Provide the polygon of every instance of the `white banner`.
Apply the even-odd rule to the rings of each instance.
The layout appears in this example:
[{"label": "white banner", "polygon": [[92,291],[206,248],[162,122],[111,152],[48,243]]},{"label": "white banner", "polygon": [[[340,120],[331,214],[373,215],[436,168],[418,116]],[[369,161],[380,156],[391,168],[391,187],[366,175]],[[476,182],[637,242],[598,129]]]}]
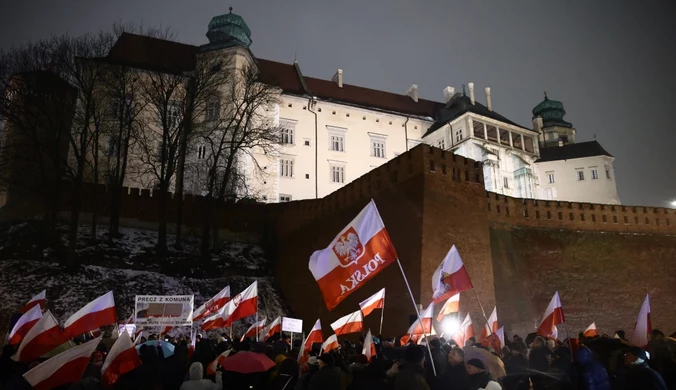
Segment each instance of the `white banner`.
[{"label": "white banner", "polygon": [[120,334],[126,330],[126,331],[132,339],[134,338],[136,330],[136,325],[134,324],[122,324],[120,325],[119,326],[118,333]]},{"label": "white banner", "polygon": [[300,319],[291,318],[287,317],[283,317],[282,320],[282,331],[284,331],[296,333],[302,333],[302,325],[303,321]]},{"label": "white banner", "polygon": [[194,295],[165,296],[137,295],[135,302],[135,324],[140,327],[157,326],[169,325],[172,326],[187,326],[192,325],[192,321],[194,305]]}]

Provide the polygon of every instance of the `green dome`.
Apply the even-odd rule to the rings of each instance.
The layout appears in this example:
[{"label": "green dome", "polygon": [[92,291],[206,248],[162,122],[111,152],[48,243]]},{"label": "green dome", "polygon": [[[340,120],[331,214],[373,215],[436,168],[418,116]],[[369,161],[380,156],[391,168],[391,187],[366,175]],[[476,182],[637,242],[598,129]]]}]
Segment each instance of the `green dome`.
[{"label": "green dome", "polygon": [[571,128],[574,126],[562,118],[567,114],[561,101],[549,100],[545,91],[545,99],[532,110],[533,115],[533,119],[539,116],[542,118],[544,128],[556,126]]},{"label": "green dome", "polygon": [[230,13],[213,17],[208,26],[207,36],[211,45],[228,46],[242,46],[247,48],[252,44],[251,35],[251,31],[242,17],[232,13],[232,7],[230,7]]}]

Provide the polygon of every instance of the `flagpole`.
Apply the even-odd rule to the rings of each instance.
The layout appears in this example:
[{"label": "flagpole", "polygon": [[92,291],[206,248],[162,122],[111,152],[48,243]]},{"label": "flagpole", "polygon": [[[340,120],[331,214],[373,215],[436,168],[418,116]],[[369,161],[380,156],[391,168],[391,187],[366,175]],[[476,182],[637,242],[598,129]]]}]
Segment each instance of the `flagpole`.
[{"label": "flagpole", "polygon": [[383,295],[383,306],[381,310],[381,311],[380,327],[379,334],[382,339],[382,332],[384,313],[385,302],[385,298]]},{"label": "flagpole", "polygon": [[[414,307],[418,320],[420,324],[423,329],[423,334],[425,331],[420,314],[410,287],[409,283],[405,274],[399,258],[396,260],[406,285]],[[437,375],[436,370],[430,347],[428,342],[426,342],[426,346],[429,354],[431,364],[435,378]]]},{"label": "flagpole", "polygon": [[472,290],[479,305],[483,316],[485,320],[486,326],[490,333],[486,335],[488,336],[487,337],[491,335],[493,331],[490,325],[484,309],[481,303],[474,287],[472,287]]}]

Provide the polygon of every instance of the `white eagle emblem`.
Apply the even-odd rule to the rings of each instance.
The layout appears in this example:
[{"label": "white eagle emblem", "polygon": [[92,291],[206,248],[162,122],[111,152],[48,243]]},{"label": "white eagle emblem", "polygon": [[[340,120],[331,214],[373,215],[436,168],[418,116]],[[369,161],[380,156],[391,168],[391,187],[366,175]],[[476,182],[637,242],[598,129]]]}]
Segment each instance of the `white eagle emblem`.
[{"label": "white eagle emblem", "polygon": [[364,248],[358,235],[354,228],[352,226],[339,237],[337,242],[333,245],[333,250],[343,267],[347,267],[358,262],[357,261],[364,255]]}]

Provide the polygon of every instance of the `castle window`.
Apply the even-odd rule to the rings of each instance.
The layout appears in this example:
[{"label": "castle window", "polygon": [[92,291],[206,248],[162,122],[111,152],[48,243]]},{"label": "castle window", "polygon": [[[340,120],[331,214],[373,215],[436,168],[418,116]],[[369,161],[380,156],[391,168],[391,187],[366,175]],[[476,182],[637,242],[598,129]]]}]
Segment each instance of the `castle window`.
[{"label": "castle window", "polygon": [[206,146],[204,145],[199,145],[197,151],[197,159],[204,159],[206,155]]},{"label": "castle window", "polygon": [[598,171],[597,169],[593,169],[591,170],[592,176],[592,180],[598,179]]},{"label": "castle window", "polygon": [[578,182],[579,181],[583,181],[584,179],[584,171],[582,170],[577,170],[576,173]]},{"label": "castle window", "polygon": [[279,202],[290,202],[292,200],[292,196],[290,195],[280,194],[279,197]]},{"label": "castle window", "polygon": [[175,101],[168,102],[166,114],[167,124],[170,127],[177,127],[180,121],[181,111],[179,103]]},{"label": "castle window", "polygon": [[504,177],[503,180],[504,184],[504,188],[509,188],[509,181],[507,177]]},{"label": "castle window", "polygon": [[554,184],[555,182],[555,177],[553,172],[551,173],[547,173],[548,183],[550,184]]},{"label": "castle window", "polygon": [[295,142],[295,131],[296,121],[286,120],[280,120],[280,128],[281,126],[280,135],[280,143],[288,145],[293,145]]},{"label": "castle window", "polygon": [[218,100],[213,100],[215,101],[211,101],[207,102],[205,114],[205,119],[208,121],[217,121],[220,117],[220,101]]},{"label": "castle window", "polygon": [[442,138],[437,141],[437,145],[440,149],[445,150],[445,140],[446,139]]},{"label": "castle window", "polygon": [[523,137],[524,141],[524,147],[525,151],[532,153],[534,152],[534,147],[533,138],[531,137]]},{"label": "castle window", "polygon": [[605,172],[606,176],[607,179],[611,179],[610,169],[609,168],[605,168]]},{"label": "castle window", "polygon": [[455,139],[456,143],[458,143],[463,140],[463,129],[457,129],[455,133]]},{"label": "castle window", "polygon": [[344,172],[345,172],[344,166],[340,166],[334,165],[330,167],[331,171],[331,182],[336,183],[341,183],[341,184],[345,182],[345,176]]},{"label": "castle window", "polygon": [[381,158],[385,158],[386,156],[385,145],[385,140],[383,139],[377,139],[377,138],[371,140],[371,156]]},{"label": "castle window", "polygon": [[292,178],[294,175],[293,169],[294,163],[294,161],[290,159],[280,159],[280,175],[281,177],[285,177]]},{"label": "castle window", "polygon": [[330,150],[335,151],[343,152],[344,150],[344,136],[340,135],[331,135],[330,138]]}]

